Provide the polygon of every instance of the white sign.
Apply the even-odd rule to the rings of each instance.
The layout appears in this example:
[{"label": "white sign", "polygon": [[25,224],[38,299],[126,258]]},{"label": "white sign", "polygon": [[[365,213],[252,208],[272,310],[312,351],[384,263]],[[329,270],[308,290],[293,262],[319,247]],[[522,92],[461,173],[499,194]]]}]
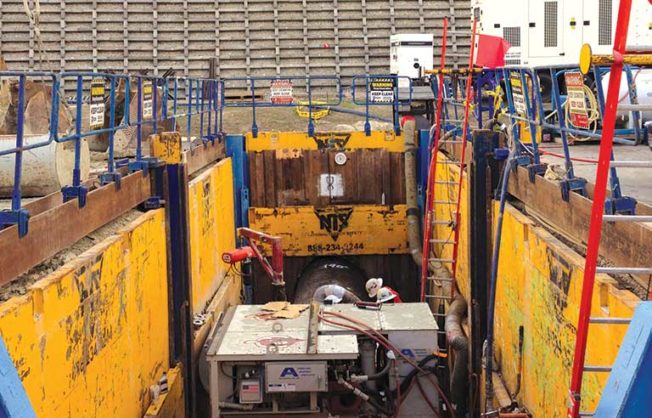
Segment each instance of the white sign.
[{"label": "white sign", "polygon": [[153,115],[153,107],[152,92],[153,90],[151,81],[144,81],[142,85],[142,97],[143,101],[142,110],[142,119],[145,120],[152,119]]},{"label": "white sign", "polygon": [[277,104],[290,104],[294,101],[293,94],[293,85],[291,80],[282,80],[272,80],[270,83],[270,99],[272,103]]},{"label": "white sign", "polygon": [[105,103],[104,105],[105,85],[103,79],[93,79],[91,82],[91,94],[89,112],[89,126],[91,130],[102,129],[104,124]]},{"label": "white sign", "polygon": [[319,191],[319,196],[338,197],[344,196],[343,178],[341,174],[321,174],[320,178]]},{"label": "white sign", "polygon": [[567,99],[569,108],[570,120],[571,124],[576,127],[585,129],[589,128],[589,123],[588,112],[586,104],[586,98],[584,88],[584,82],[582,74],[578,72],[570,72],[564,74],[568,97]]},{"label": "white sign", "polygon": [[369,101],[373,103],[392,103],[394,100],[394,84],[393,79],[389,78],[375,78],[370,81],[369,87]]},{"label": "white sign", "polygon": [[512,74],[510,77],[510,81],[513,101],[515,109],[520,115],[524,117],[527,115],[527,111],[523,89],[523,88],[519,74]]}]

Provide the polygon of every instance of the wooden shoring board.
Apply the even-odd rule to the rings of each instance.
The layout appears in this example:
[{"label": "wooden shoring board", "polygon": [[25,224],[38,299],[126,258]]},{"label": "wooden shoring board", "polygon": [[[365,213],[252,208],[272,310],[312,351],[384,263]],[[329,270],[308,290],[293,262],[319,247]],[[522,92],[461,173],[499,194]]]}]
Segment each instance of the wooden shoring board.
[{"label": "wooden shoring board", "polygon": [[17,225],[0,231],[0,285],[10,282],[18,276],[81,239],[85,236],[130,210],[151,196],[150,178],[140,171],[122,178],[120,190],[113,183],[92,191],[88,194],[86,206],[80,209],[77,200],[71,200],[29,218],[29,233],[24,238],[18,238]]},{"label": "wooden shoring board", "polygon": [[188,175],[192,175],[206,166],[225,157],[225,147],[224,142],[216,142],[214,144],[210,142],[196,147],[191,150],[184,151],[182,157],[182,162],[186,164]]},{"label": "wooden shoring board", "polygon": [[[32,217],[58,206],[63,203],[63,197],[62,192],[58,191],[42,197],[25,204],[24,207]],[[100,185],[98,178],[92,178],[82,183],[85,186],[91,191],[97,189]],[[128,174],[128,170],[126,167],[122,167],[115,170],[124,177]]]},{"label": "wooden shoring board", "polygon": [[[520,167],[510,177],[508,188],[510,194],[525,204],[527,210],[544,220],[558,232],[567,238],[581,245],[586,245],[590,220],[592,201],[575,193],[571,193],[569,201],[565,203],[561,198],[560,186],[537,175],[534,184],[529,181],[527,169]],[[652,224],[632,222],[606,222],[603,226],[602,238],[600,248],[600,255],[618,267],[650,267],[652,263],[649,258],[652,253]],[[649,278],[645,276],[634,277],[642,287],[647,288]]]}]

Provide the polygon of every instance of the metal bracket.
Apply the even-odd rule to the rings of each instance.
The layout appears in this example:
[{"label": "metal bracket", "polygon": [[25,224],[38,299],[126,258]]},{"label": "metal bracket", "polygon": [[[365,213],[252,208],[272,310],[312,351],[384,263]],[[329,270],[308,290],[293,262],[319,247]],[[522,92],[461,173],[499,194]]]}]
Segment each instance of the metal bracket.
[{"label": "metal bracket", "polygon": [[147,176],[150,168],[154,168],[162,166],[164,163],[158,159],[153,157],[146,157],[139,160],[128,163],[128,167],[130,172],[143,171],[143,175]]},{"label": "metal bracket", "polygon": [[531,160],[530,156],[526,155],[519,155],[514,158],[514,164],[513,169],[515,170],[517,166],[523,166],[527,167],[527,166],[531,165]]},{"label": "metal bracket", "polygon": [[28,232],[28,223],[30,215],[27,209],[22,208],[17,210],[4,210],[0,211],[0,229],[12,225],[18,225],[18,233],[20,238],[24,237]]},{"label": "metal bracket", "polygon": [[81,208],[85,207],[86,203],[86,199],[88,192],[88,188],[85,186],[64,186],[61,190],[63,197],[63,201],[66,202],[76,198],[78,201],[80,209]]},{"label": "metal bracket", "polygon": [[529,178],[530,182],[534,183],[536,175],[544,175],[547,169],[547,165],[545,164],[531,164],[527,166]]},{"label": "metal bracket", "polygon": [[[494,160],[498,161],[502,161],[506,160],[509,156],[510,152],[508,148],[496,148],[494,151]],[[529,160],[528,163],[529,165]]]},{"label": "metal bracket", "polygon": [[605,199],[605,203],[604,208],[606,214],[615,215],[613,214],[628,215],[635,215],[635,211],[637,202],[634,198],[625,196],[617,198],[609,198]]},{"label": "metal bracket", "polygon": [[120,173],[116,172],[106,172],[99,175],[100,184],[103,186],[112,183],[114,183],[117,190],[119,190],[121,186],[121,180],[122,176]]},{"label": "metal bracket", "polygon": [[159,196],[153,196],[144,201],[143,203],[143,207],[147,210],[156,209],[163,207],[165,204],[165,200],[163,199]]},{"label": "metal bracket", "polygon": [[564,201],[568,202],[570,198],[570,193],[573,192],[577,193],[587,198],[587,193],[586,188],[587,180],[583,178],[575,177],[570,179],[565,179],[560,181],[560,185],[562,197]]}]

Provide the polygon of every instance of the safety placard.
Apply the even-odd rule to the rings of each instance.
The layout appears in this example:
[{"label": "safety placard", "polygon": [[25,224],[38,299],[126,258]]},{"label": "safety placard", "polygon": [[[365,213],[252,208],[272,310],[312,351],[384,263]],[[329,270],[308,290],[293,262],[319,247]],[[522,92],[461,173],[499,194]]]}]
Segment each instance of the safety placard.
[{"label": "safety placard", "polygon": [[105,106],[104,102],[105,90],[105,84],[103,79],[93,79],[91,82],[89,116],[89,126],[91,130],[101,129],[104,125],[104,120]]},{"label": "safety placard", "polygon": [[521,116],[525,117],[527,113],[526,103],[524,93],[523,87],[521,81],[520,75],[517,73],[511,73],[510,76],[510,83],[512,92],[512,96],[514,107],[517,112]]},{"label": "safety placard", "polygon": [[153,103],[152,96],[153,90],[151,81],[144,81],[142,85],[142,96],[143,100],[142,111],[142,119],[147,120],[152,119],[153,115]]},{"label": "safety placard", "polygon": [[564,74],[565,83],[567,88],[567,104],[570,116],[570,123],[577,128],[589,129],[589,125],[588,110],[587,110],[583,76],[578,72],[568,72]]},{"label": "safety placard", "polygon": [[394,83],[392,78],[373,78],[369,85],[369,101],[373,103],[392,103],[394,100]]},{"label": "safety placard", "polygon": [[272,103],[277,104],[290,104],[294,102],[293,93],[293,84],[291,80],[283,80],[280,79],[276,80],[272,80],[270,83],[270,99]]}]

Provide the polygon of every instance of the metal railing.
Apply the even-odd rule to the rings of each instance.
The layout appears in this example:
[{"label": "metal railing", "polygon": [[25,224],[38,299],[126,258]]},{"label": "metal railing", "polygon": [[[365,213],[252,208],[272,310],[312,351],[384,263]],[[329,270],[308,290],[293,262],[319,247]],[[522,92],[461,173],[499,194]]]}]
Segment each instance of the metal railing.
[{"label": "metal railing", "polygon": [[[605,110],[604,94],[602,85],[603,79],[608,73],[608,68],[592,66],[592,86],[586,85],[584,77],[578,69],[556,67],[544,68],[514,67],[504,68],[497,82],[505,86],[506,112],[513,125],[513,138],[519,142],[519,147],[531,156],[531,163],[521,157],[521,165],[527,165],[532,179],[538,174],[545,174],[546,166],[541,163],[541,151],[539,146],[544,134],[556,136],[561,140],[565,170],[564,179],[560,182],[562,198],[567,201],[572,191],[587,197],[586,180],[575,175],[570,148],[572,137],[581,137],[599,141],[602,135],[601,124]],[[626,76],[628,95],[631,101],[626,108],[632,112],[633,124],[631,128],[615,129],[614,142],[631,145],[641,142],[647,134],[641,125],[641,107],[636,103],[635,68],[625,65],[623,70]],[[610,183],[611,195],[606,207],[612,212],[633,211],[635,203],[633,199],[623,196],[616,168],[610,167]],[[581,124],[570,120],[567,115],[572,113],[567,82],[561,83],[561,79],[569,80],[572,76],[580,82],[574,89],[582,89],[579,95],[580,107],[586,107],[585,99],[595,108],[585,108],[587,115],[582,115]],[[543,76],[549,77],[550,86],[550,101],[543,97],[541,81]],[[529,138],[523,142],[525,129],[529,130]]]},{"label": "metal railing", "polygon": [[[155,161],[143,147],[144,127],[151,126],[151,133],[157,133],[164,122],[169,121],[176,127],[178,118],[186,118],[186,132],[191,149],[209,141],[221,140],[221,107],[219,101],[220,81],[212,79],[170,78],[142,75],[117,74],[94,72],[65,72],[59,73],[2,71],[0,75],[0,83],[12,83],[15,87],[15,133],[10,133],[10,138],[2,141],[12,141],[14,134],[16,138],[12,145],[0,148],[0,158],[7,159],[14,155],[12,192],[10,209],[0,211],[0,228],[18,224],[19,236],[24,236],[28,231],[29,212],[22,205],[23,156],[25,152],[57,143],[71,142],[75,145],[71,184],[63,186],[61,190],[64,202],[77,198],[80,207],[85,207],[88,188],[82,178],[82,140],[95,136],[106,136],[107,156],[106,170],[98,175],[102,186],[113,182],[119,189],[121,176],[120,167],[127,166],[130,171],[142,170],[146,174]],[[30,87],[50,92],[46,102],[49,109],[47,132],[40,133],[43,139],[27,140],[25,130],[28,82]],[[119,130],[135,130],[135,152],[132,157],[120,160],[115,159],[115,137]],[[75,82],[75,94],[67,103],[63,100],[60,87],[63,81]],[[198,141],[192,141],[193,120],[199,118]],[[60,119],[67,112],[72,122],[72,127]],[[88,124],[84,119],[84,106],[89,107]],[[136,88],[132,102],[132,88]],[[122,119],[118,121],[118,114],[123,114]]]},{"label": "metal railing", "polygon": [[[313,111],[328,108],[335,108],[343,104],[345,95],[343,82],[339,76],[320,76],[286,77],[237,77],[221,79],[220,110],[222,114],[227,107],[251,108],[252,121],[251,130],[253,137],[257,137],[259,131],[257,111],[264,108],[285,107],[300,107],[307,108],[307,134],[312,137],[315,133],[315,123],[312,115]],[[370,119],[383,119],[373,115],[369,110],[375,106],[392,106],[394,116],[393,121],[395,133],[400,134],[398,113],[401,104],[409,104],[412,99],[412,82],[407,76],[380,75],[359,75],[352,78],[350,87],[352,104],[365,107],[364,112],[341,109],[339,111],[364,117],[365,123],[364,131],[368,137],[371,133]],[[399,100],[398,91],[398,79],[407,79],[409,84],[409,97],[405,100]],[[234,89],[249,92],[248,98],[229,99],[227,92]],[[380,86],[381,81],[388,81],[392,87]],[[364,88],[364,99],[359,91]]]}]

